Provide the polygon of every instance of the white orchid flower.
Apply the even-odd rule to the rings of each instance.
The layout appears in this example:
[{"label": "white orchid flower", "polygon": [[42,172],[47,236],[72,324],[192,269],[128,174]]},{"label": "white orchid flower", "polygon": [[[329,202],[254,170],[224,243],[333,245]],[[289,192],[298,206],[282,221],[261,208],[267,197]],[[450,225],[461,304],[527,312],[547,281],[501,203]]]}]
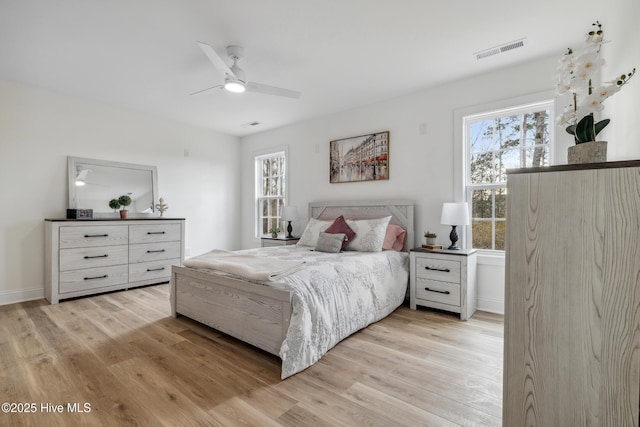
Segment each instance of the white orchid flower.
[{"label": "white orchid flower", "polygon": [[592,73],[597,69],[602,66],[605,62],[603,58],[599,57],[599,55],[595,53],[586,53],[579,56],[576,61],[576,68],[579,70],[585,70]]},{"label": "white orchid flower", "polygon": [[596,88],[592,91],[592,96],[596,96],[600,99],[600,103],[606,99],[619,91],[620,91],[620,87],[615,84],[608,84],[610,85],[603,86]]},{"label": "white orchid flower", "polygon": [[[598,87],[594,88],[592,84],[600,69],[605,63],[604,59],[600,57],[600,51],[602,44],[606,43],[600,22],[596,21],[593,25],[595,28],[585,36],[585,46],[581,54],[577,55],[572,49],[568,49],[566,53],[560,58],[558,67],[554,75],[556,92],[560,95],[569,93],[572,99],[572,105],[567,107],[563,113],[557,116],[556,121],[557,125],[566,124],[574,125],[579,122],[587,115],[600,112],[604,109],[603,102],[621,89],[635,73],[635,68],[629,73],[619,75],[615,80],[607,82]],[[574,129],[567,129],[567,133],[574,134]]]},{"label": "white orchid flower", "polygon": [[585,110],[589,113],[593,113],[602,111],[604,107],[602,104],[602,100],[599,95],[594,93],[595,94],[588,95],[584,100],[580,107],[581,109]]},{"label": "white orchid flower", "polygon": [[572,124],[576,122],[577,120],[576,112],[572,107],[568,107],[562,114],[557,117],[556,122],[557,125],[568,124]]}]

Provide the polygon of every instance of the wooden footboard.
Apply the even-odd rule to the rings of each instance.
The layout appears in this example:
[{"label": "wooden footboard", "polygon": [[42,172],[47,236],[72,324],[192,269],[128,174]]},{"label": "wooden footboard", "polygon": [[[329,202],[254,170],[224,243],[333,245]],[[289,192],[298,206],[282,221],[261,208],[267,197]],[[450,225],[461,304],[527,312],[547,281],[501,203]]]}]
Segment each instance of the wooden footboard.
[{"label": "wooden footboard", "polygon": [[172,266],[171,301],[172,316],[175,317],[179,314],[191,318],[275,355],[279,355],[279,351],[288,329],[291,313],[291,295],[290,291],[205,272],[185,267]]}]

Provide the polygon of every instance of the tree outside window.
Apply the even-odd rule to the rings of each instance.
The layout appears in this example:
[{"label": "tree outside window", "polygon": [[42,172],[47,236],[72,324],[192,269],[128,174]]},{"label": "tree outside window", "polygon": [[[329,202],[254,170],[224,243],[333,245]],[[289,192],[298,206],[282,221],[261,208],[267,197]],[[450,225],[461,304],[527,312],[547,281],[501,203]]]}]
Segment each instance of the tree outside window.
[{"label": "tree outside window", "polygon": [[256,237],[269,234],[272,228],[279,228],[282,209],[285,204],[286,198],[286,157],[285,152],[278,152],[256,157]]},{"label": "tree outside window", "polygon": [[471,204],[472,214],[471,240],[473,248],[504,251],[506,224],[506,169],[545,166],[550,165],[551,145],[551,122],[553,102],[549,101],[531,105],[515,107],[510,109],[464,117],[467,163],[466,183],[467,197]]}]

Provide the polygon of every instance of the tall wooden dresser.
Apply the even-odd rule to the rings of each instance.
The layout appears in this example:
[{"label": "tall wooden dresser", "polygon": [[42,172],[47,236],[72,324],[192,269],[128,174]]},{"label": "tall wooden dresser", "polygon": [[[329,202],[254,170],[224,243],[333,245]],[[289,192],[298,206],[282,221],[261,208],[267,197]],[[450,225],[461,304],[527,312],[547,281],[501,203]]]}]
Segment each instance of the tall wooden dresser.
[{"label": "tall wooden dresser", "polygon": [[639,426],[640,383],[640,160],[512,170],[507,175],[507,216],[503,426]]},{"label": "tall wooden dresser", "polygon": [[45,223],[45,236],[46,248],[45,297],[53,305],[62,299],[170,281],[172,265],[180,265],[184,257],[184,219],[141,218],[125,220],[63,220],[47,219]]}]

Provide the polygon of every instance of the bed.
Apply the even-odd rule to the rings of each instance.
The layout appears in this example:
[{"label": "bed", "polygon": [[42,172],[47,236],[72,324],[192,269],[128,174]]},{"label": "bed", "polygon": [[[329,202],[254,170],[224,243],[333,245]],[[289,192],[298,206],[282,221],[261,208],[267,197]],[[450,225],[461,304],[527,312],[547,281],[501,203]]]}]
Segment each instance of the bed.
[{"label": "bed", "polygon": [[[409,268],[408,251],[414,241],[413,218],[413,203],[405,200],[354,202],[315,202],[309,204],[309,219],[331,221],[343,214],[344,218],[363,220],[390,217],[389,223],[403,228],[407,232],[402,250],[363,253],[350,251],[334,254],[320,253],[301,245],[264,248],[233,252],[229,256],[247,256],[287,263],[301,263],[305,265],[270,282],[257,278],[248,279],[239,275],[217,271],[192,263],[196,267],[172,266],[171,295],[172,316],[186,316],[282,358],[282,379],[294,374],[311,365],[342,339],[391,313],[404,301],[408,280]],[[314,295],[308,288],[324,282],[331,283],[331,292],[324,291]]]}]

